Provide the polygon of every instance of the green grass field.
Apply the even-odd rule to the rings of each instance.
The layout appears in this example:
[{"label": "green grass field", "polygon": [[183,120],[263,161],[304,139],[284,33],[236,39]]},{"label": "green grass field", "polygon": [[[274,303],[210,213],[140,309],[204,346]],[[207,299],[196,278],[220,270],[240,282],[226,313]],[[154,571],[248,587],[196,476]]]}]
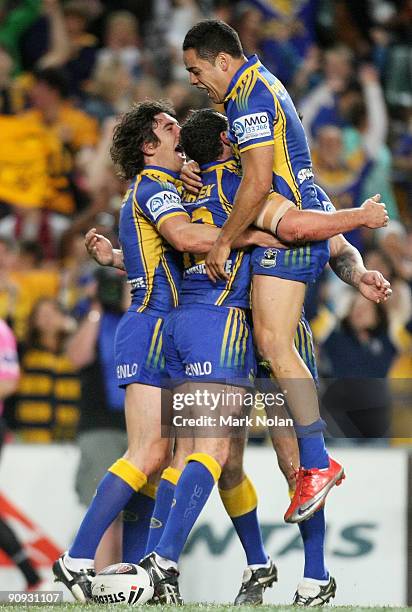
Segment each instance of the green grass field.
[{"label": "green grass field", "polygon": [[[296,612],[297,608],[290,606],[265,605],[253,607],[251,606],[238,606],[219,604],[214,605],[210,604],[186,604],[180,607],[155,605],[145,606],[132,606],[121,604],[117,605],[103,604],[89,604],[83,605],[75,603],[62,603],[53,605],[30,605],[29,610],[35,608],[44,612],[63,612],[67,610],[68,612],[84,608],[85,612],[120,612],[133,609],[137,611],[146,612],[216,612],[220,611],[227,612],[270,612],[274,611],[285,612]],[[382,611],[389,612],[412,611],[412,608],[403,607],[363,607],[349,606],[339,607],[330,606],[322,608],[311,608],[315,610],[330,610],[334,612],[363,612]],[[21,612],[22,604],[0,604],[0,610],[3,606],[7,611],[18,610]]]}]

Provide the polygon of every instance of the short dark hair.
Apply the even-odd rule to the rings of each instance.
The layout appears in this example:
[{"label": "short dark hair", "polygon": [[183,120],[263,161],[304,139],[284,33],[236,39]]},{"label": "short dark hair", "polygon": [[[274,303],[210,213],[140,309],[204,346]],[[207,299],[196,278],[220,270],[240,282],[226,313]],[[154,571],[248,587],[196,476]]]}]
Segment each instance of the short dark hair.
[{"label": "short dark hair", "polygon": [[180,142],[187,156],[194,160],[199,164],[205,164],[215,161],[222,155],[223,149],[223,145],[220,138],[220,134],[228,129],[228,122],[225,116],[212,109],[201,109],[203,110],[194,111],[184,124],[180,133]]},{"label": "short dark hair", "polygon": [[110,151],[111,157],[113,161],[118,168],[122,177],[129,180],[142,171],[144,167],[144,154],[142,148],[145,143],[159,144],[159,140],[153,131],[156,127],[156,123],[155,116],[161,113],[165,113],[174,116],[174,109],[167,101],[152,101],[148,100],[141,103],[133,105],[131,109],[122,116],[114,131],[112,145]]},{"label": "short dark hair", "polygon": [[193,48],[201,58],[213,63],[220,52],[224,52],[236,58],[240,58],[243,54],[243,49],[237,32],[225,22],[217,20],[205,20],[194,25],[186,34],[183,44],[183,51]]},{"label": "short dark hair", "polygon": [[69,84],[69,80],[67,75],[62,69],[52,68],[46,68],[42,69],[35,69],[33,73],[36,81],[45,83],[51,88],[58,92],[60,96],[64,99],[68,97],[70,93]]}]

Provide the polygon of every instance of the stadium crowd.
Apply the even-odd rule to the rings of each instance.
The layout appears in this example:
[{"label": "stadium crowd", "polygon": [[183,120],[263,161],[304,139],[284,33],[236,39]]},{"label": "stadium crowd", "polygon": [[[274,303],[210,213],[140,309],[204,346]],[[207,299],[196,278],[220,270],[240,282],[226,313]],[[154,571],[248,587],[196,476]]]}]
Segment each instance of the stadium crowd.
[{"label": "stadium crowd", "polygon": [[[181,59],[181,44],[187,29],[204,17],[223,19],[235,27],[248,54],[257,53],[263,63],[285,83],[300,111],[313,156],[315,178],[339,209],[359,206],[367,197],[380,192],[392,219],[387,228],[375,232],[357,230],[346,237],[362,252],[368,269],[379,269],[392,284],[393,297],[382,306],[368,302],[327,271],[308,292],[306,310],[315,335],[321,374],[332,379],[357,378],[357,384],[335,382],[324,391],[324,408],[334,419],[327,421],[335,435],[412,438],[412,178],[412,75],[411,71],[412,3],[408,0],[282,2],[274,0],[66,0],[5,0],[0,9],[0,316],[12,328],[19,346],[20,380],[16,393],[6,401],[5,419],[20,440],[42,442],[72,440],[78,436],[85,453],[95,435],[116,431],[116,457],[123,444],[122,397],[109,373],[113,363],[109,349],[120,313],[127,308],[127,286],[121,273],[100,274],[84,248],[84,233],[93,226],[116,245],[118,212],[126,184],[117,177],[108,152],[117,116],[145,97],[171,99],[180,122],[193,110],[209,106],[209,99],[190,86]],[[0,347],[0,370],[7,370],[11,347]],[[351,420],[347,416],[347,405],[352,407]]]}]

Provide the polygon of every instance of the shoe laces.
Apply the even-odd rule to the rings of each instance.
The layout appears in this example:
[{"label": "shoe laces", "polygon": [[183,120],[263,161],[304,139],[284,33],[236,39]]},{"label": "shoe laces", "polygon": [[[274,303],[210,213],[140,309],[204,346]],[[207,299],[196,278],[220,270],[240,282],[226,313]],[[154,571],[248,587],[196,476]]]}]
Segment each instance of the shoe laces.
[{"label": "shoe laces", "polygon": [[311,494],[310,488],[312,484],[312,476],[314,476],[317,470],[302,468],[300,468],[298,473],[297,480],[300,486],[300,495],[305,497]]}]

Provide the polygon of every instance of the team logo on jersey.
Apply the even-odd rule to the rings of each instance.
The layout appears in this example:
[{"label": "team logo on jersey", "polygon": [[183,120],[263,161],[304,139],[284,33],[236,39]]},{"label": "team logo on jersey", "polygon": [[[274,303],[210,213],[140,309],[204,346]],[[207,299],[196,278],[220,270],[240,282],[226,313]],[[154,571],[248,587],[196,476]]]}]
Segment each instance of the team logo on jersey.
[{"label": "team logo on jersey", "polygon": [[260,264],[262,267],[267,268],[275,267],[277,262],[277,255],[280,251],[281,250],[277,249],[269,248],[271,249],[266,249],[264,252],[264,257],[261,259]]},{"label": "team logo on jersey", "polygon": [[314,176],[312,169],[308,168],[302,168],[298,173],[298,178],[299,184],[301,184],[306,180],[313,178]]},{"label": "team logo on jersey", "polygon": [[171,191],[161,191],[155,195],[150,198],[147,202],[147,207],[153,218],[156,221],[159,216],[165,212],[171,209],[179,208],[184,212],[185,210],[182,204],[179,196],[175,193]]},{"label": "team logo on jersey", "polygon": [[233,130],[239,145],[250,140],[271,136],[270,120],[267,112],[261,112],[242,116],[235,120],[233,124]]}]

